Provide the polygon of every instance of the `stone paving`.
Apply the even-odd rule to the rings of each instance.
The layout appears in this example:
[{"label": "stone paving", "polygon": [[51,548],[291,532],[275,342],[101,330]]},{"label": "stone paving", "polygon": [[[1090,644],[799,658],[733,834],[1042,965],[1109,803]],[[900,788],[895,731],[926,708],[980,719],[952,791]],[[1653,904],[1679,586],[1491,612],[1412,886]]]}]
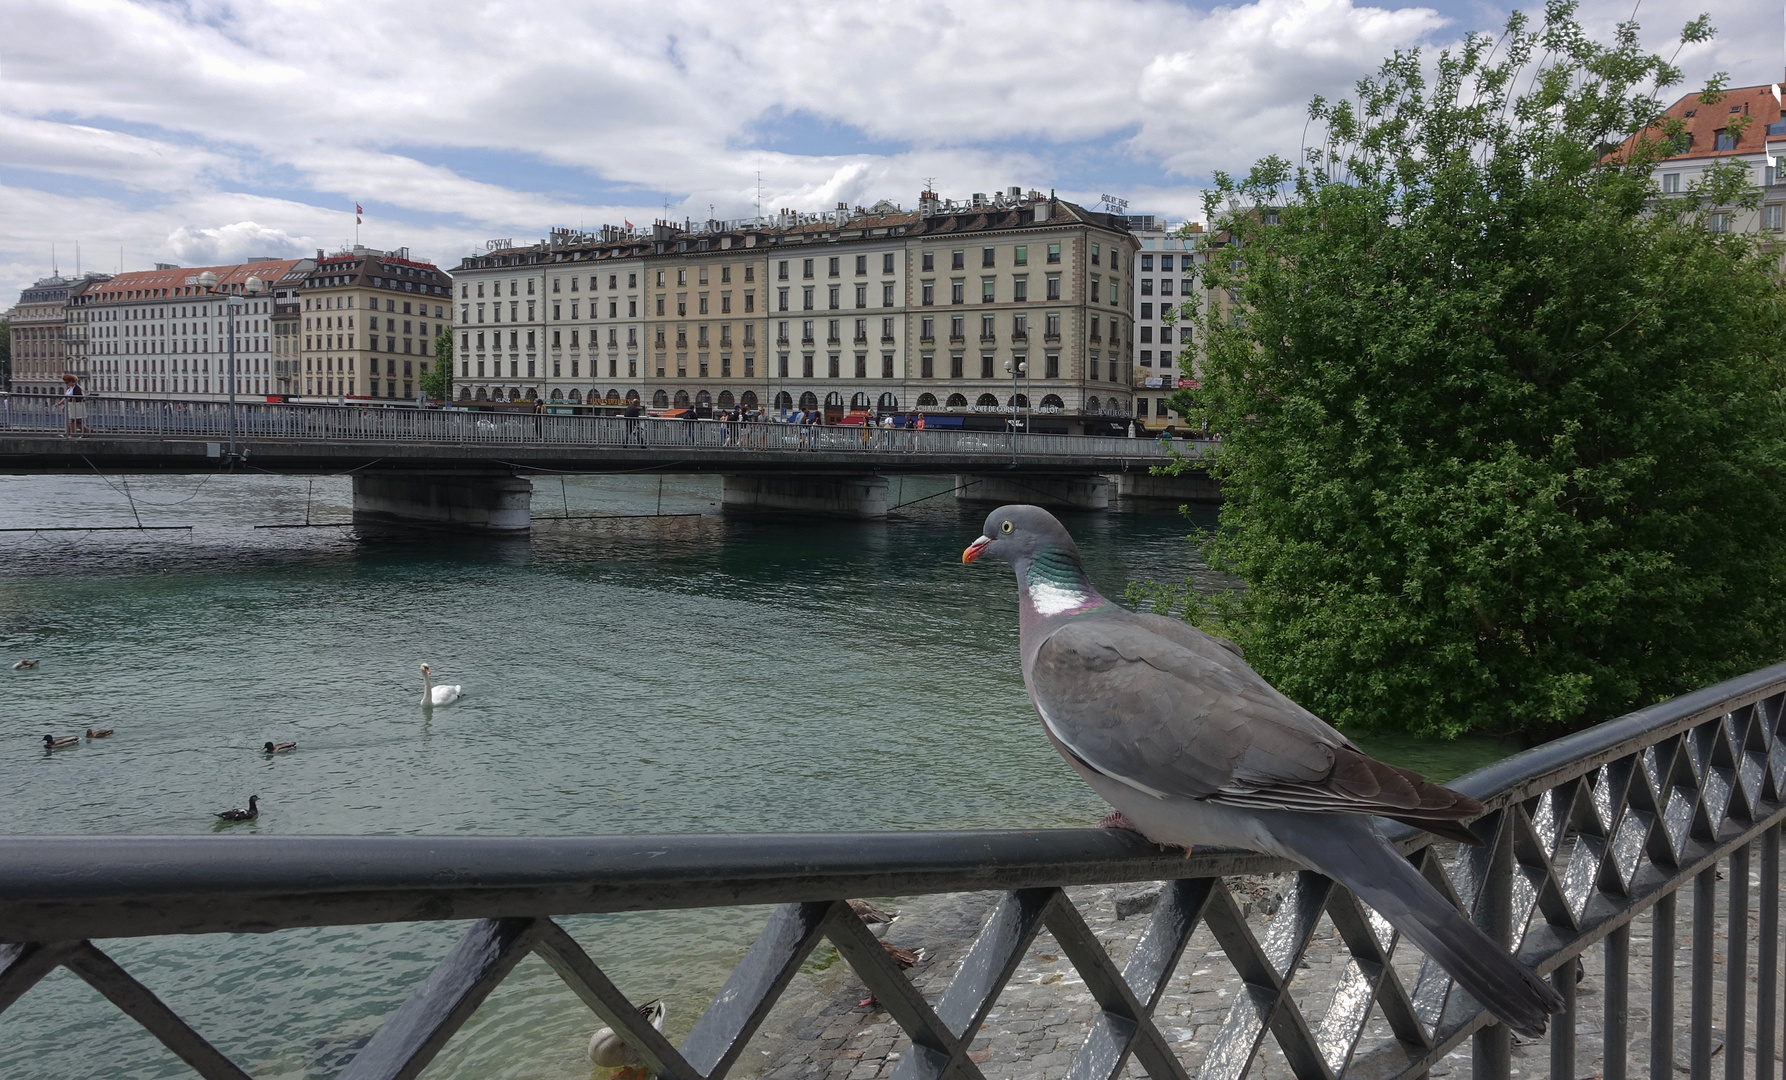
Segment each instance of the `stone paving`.
[{"label": "stone paving", "polygon": [[[868,1080],[891,1075],[910,1041],[882,1009],[857,1004],[866,995],[861,984],[828,947],[795,981],[747,1052],[738,1074],[780,1080]],[[1083,981],[1045,931],[1039,935],[974,1042],[969,1055],[990,1080],[1064,1077],[1096,1011]],[[1228,996],[1240,988],[1240,980],[1206,928],[1198,927],[1154,1017],[1194,1077],[1229,1008]],[[991,907],[995,893],[874,901],[902,914],[886,940],[925,953],[909,976],[930,1001],[936,1002]],[[1318,1028],[1349,955],[1329,923],[1323,922],[1292,985],[1292,994],[1312,1027]],[[1651,917],[1645,913],[1631,925],[1629,1076],[1649,1074]],[[1117,964],[1125,962],[1148,919],[1144,913],[1119,920],[1116,901],[1134,887],[1083,887],[1067,893]],[[1601,1076],[1604,960],[1601,946],[1587,952],[1577,1005],[1576,1080]],[[1686,1076],[1692,893],[1690,884],[1678,894],[1676,967],[1675,1069]],[[1287,876],[1228,879],[1257,936],[1262,937]],[[1714,1008],[1714,1075],[1723,1075],[1726,891],[1719,881]],[[1557,1017],[1547,1038],[1514,1044],[1512,1075],[1531,1076],[1549,1073],[1549,1041],[1563,1025]],[[1745,1074],[1753,1077],[1756,883],[1750,882],[1750,969]],[[1291,1080],[1292,1075],[1274,1040],[1268,1035],[1248,1075],[1263,1080]],[[1469,1076],[1468,1044],[1433,1067],[1431,1077]],[[1395,965],[1405,987],[1413,988],[1420,954],[1401,944]],[[1360,1042],[1360,1053],[1391,1038],[1386,1022],[1375,1011]],[[1124,1075],[1146,1076],[1132,1061]]]}]

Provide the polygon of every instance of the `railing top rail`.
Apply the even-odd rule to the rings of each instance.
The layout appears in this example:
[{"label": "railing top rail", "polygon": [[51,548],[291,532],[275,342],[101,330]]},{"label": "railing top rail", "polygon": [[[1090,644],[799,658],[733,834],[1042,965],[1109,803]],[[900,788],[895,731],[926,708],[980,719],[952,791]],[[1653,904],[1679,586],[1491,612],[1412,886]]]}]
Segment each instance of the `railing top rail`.
[{"label": "railing top rail", "polygon": [[[459,836],[109,837],[0,836],[0,940],[41,940],[77,930],[81,936],[273,929],[288,926],[794,902],[857,895],[896,895],[1201,877],[1284,869],[1282,861],[1244,852],[1202,849],[1190,857],[1158,849],[1131,833],[1094,829],[536,837]],[[1495,808],[1523,799],[1786,688],[1786,662],[1690,693],[1508,758],[1453,783]],[[1420,834],[1394,825],[1390,836],[1412,845]]]}]

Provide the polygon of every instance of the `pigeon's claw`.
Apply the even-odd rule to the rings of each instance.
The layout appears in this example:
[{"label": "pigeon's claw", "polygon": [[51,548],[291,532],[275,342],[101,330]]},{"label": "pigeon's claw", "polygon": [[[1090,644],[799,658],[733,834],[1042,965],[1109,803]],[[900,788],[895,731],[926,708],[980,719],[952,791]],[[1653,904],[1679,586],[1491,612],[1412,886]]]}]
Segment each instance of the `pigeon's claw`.
[{"label": "pigeon's claw", "polygon": [[1095,827],[1099,829],[1124,830],[1139,832],[1136,826],[1120,811],[1112,811],[1100,820]]}]

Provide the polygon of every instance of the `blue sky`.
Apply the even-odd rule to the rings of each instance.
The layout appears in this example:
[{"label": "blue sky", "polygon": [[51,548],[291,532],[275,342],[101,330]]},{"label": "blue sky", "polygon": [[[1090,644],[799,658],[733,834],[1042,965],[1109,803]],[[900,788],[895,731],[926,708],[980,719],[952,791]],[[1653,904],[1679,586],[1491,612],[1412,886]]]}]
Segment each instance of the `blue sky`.
[{"label": "blue sky", "polygon": [[[535,239],[552,226],[752,215],[757,207],[814,210],[887,198],[911,206],[926,177],[948,198],[1020,184],[1091,202],[1103,191],[1128,197],[1133,210],[1194,219],[1210,172],[1241,169],[1267,152],[1294,155],[1311,94],[1339,95],[1397,48],[1441,49],[1472,29],[1498,29],[1506,9],[1472,0],[1374,5],[1357,0],[1265,0],[1217,5],[1150,0],[1012,0],[722,4],[684,0],[642,4],[439,1],[425,7],[374,0],[0,0],[0,306],[57,262],[71,272],[77,242],[86,268],[141,269],[163,260],[188,266],[333,248],[354,238],[353,204],[365,206],[362,243],[410,249],[449,267],[488,238]],[[1782,13],[1749,4],[1715,12],[1720,38],[1680,56],[1691,83],[1723,69],[1740,85],[1782,76]],[[1647,45],[1669,51],[1675,30],[1701,9],[1688,2],[1639,6]],[[1599,36],[1631,14],[1631,1],[1587,2],[1581,14]]]}]

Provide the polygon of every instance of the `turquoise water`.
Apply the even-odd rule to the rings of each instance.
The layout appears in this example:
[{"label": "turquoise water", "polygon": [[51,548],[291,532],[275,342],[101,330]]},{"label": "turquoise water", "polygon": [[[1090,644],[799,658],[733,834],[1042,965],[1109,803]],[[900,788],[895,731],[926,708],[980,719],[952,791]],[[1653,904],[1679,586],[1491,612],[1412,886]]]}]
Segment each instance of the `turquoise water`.
[{"label": "turquoise water", "polygon": [[[37,672],[0,671],[0,829],[33,834],[523,834],[1055,826],[1093,823],[1106,809],[1051,751],[1029,709],[1018,673],[1014,585],[1002,564],[962,567],[958,553],[979,532],[985,509],[958,506],[937,481],[894,481],[895,518],[877,524],[719,517],[716,480],[594,477],[538,483],[533,540],[360,544],[340,528],[256,529],[255,525],[345,521],[351,501],[347,480],[251,477],[0,478],[0,528],[134,523],[194,526],[189,532],[0,533],[0,659],[40,658]],[[356,927],[221,937],[133,939],[100,944],[257,1078],[324,1077],[396,1007],[464,929],[451,924]],[[762,911],[625,915],[563,921],[633,999],[667,998],[672,1037],[684,1032],[760,928]],[[184,1077],[185,1067],[73,976],[57,973],[0,1016],[0,1077]],[[591,1015],[539,961],[528,959],[425,1073],[426,1077],[584,1078]],[[1068,516],[1095,581],[1116,596],[1130,580],[1209,580],[1170,508]],[[424,714],[417,663],[466,691],[462,702]],[[1505,750],[1449,747],[1421,767],[1449,776]],[[114,738],[48,754],[40,737],[115,726]],[[219,827],[211,812],[243,804],[261,796],[258,822]],[[298,742],[297,752],[269,760],[256,751],[265,740]],[[1433,751],[1411,745],[1377,749],[1401,758]]]}]

